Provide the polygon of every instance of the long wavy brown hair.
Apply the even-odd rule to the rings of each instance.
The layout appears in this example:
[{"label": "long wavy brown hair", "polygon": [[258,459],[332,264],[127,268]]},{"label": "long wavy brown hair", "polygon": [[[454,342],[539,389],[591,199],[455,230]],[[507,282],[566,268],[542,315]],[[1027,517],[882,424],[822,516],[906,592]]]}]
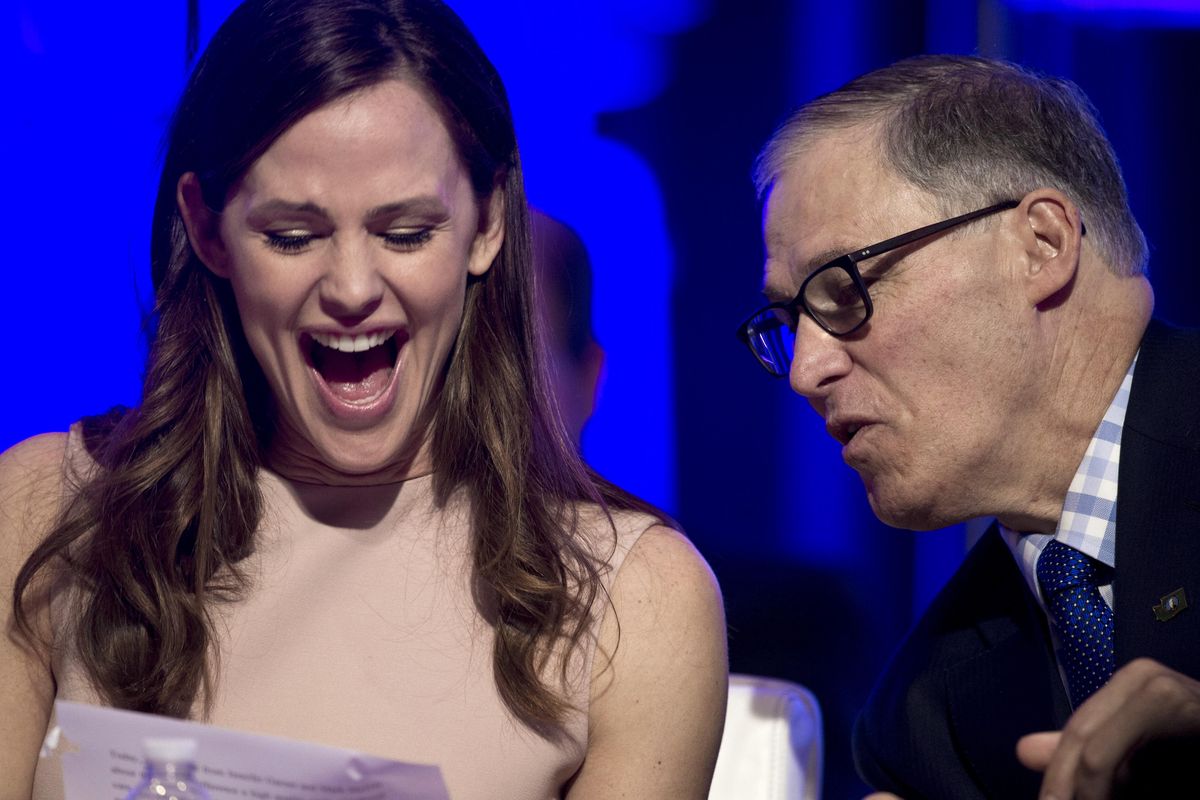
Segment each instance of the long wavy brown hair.
[{"label": "long wavy brown hair", "polygon": [[35,579],[61,566],[82,589],[74,645],[97,690],[113,706],[182,717],[210,699],[218,659],[210,607],[252,590],[237,566],[253,549],[263,507],[257,477],[273,429],[269,389],[245,339],[228,284],[203,267],[189,244],[175,199],[177,181],[186,171],[198,174],[206,204],[220,212],[241,176],[282,133],[317,107],[383,80],[400,77],[422,86],[443,114],[482,208],[493,191],[504,192],[505,234],[502,249],[486,275],[469,281],[461,331],[450,359],[431,430],[435,495],[442,504],[457,490],[465,490],[473,511],[473,566],[476,584],[495,613],[494,674],[502,699],[515,714],[532,723],[554,725],[567,711],[565,658],[556,681],[545,672],[555,653],[576,646],[587,633],[602,589],[603,556],[578,535],[578,503],[593,502],[604,508],[653,510],[594,475],[580,460],[550,401],[532,314],[529,221],[510,107],[499,76],[461,20],[437,0],[250,0],[230,15],[196,65],[172,122],[153,220],[151,264],[157,303],[141,406],[85,421],[85,441],[99,468],[76,479],[71,500],[48,535],[21,569],[14,589],[18,623],[30,638]]}]

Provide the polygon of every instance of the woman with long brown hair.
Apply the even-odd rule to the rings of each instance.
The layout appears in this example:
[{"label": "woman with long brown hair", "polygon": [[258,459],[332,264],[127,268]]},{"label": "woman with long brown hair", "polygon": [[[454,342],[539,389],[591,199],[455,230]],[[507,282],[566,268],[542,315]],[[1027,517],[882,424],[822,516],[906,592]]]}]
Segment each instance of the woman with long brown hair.
[{"label": "woman with long brown hair", "polygon": [[460,20],[438,0],[250,0],[230,15],[195,68],[170,129],[152,231],[155,326],[141,404],[18,444],[0,457],[0,589],[9,635],[0,642],[1,798],[56,797],[54,775],[36,758],[56,697],[211,722],[439,765],[454,798],[703,798],[715,759],[724,708],[725,652],[719,592],[701,557],[654,510],[591,473],[580,461],[548,398],[538,337],[531,319],[528,217],[511,115],[500,78]]}]

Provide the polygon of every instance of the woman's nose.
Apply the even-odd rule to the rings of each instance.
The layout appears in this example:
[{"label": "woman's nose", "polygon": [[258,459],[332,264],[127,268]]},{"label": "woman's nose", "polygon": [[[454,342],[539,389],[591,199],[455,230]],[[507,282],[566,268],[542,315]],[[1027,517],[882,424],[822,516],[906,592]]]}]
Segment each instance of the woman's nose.
[{"label": "woman's nose", "polygon": [[378,256],[368,242],[351,240],[334,240],[320,285],[320,299],[324,311],[336,318],[362,318],[370,315],[379,305],[382,299],[385,285],[379,267]]}]

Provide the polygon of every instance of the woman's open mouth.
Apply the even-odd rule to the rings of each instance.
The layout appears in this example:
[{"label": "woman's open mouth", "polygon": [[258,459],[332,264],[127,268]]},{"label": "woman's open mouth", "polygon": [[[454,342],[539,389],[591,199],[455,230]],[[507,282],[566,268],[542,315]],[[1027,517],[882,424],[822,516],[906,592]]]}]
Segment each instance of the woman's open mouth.
[{"label": "woman's open mouth", "polygon": [[404,342],[399,340],[404,334],[400,331],[391,329],[356,335],[333,334],[322,332],[311,332],[302,336],[302,349],[326,396],[336,413],[339,406],[366,410],[382,399],[392,385],[400,349]]}]

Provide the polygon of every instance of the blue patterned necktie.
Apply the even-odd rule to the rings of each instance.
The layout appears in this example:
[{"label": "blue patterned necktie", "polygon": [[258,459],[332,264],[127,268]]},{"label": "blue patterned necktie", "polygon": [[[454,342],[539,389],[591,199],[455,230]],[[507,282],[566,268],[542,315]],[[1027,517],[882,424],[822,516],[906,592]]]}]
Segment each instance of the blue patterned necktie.
[{"label": "blue patterned necktie", "polygon": [[1113,613],[1099,593],[1100,573],[1108,568],[1077,550],[1052,539],[1040,554],[1036,567],[1037,578],[1042,590],[1043,599],[1057,630],[1061,644],[1060,657],[1066,676],[1073,706],[1077,707],[1110,679],[1115,667],[1113,640]]}]

